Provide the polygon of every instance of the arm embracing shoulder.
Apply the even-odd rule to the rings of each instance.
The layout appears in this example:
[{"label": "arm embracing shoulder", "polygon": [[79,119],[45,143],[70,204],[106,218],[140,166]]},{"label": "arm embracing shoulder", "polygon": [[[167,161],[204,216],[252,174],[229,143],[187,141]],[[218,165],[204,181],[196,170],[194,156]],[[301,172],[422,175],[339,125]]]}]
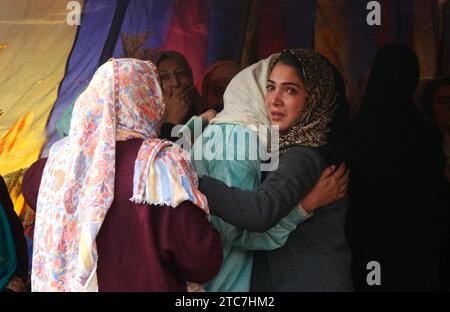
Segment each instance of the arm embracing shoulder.
[{"label": "arm embracing shoulder", "polygon": [[297,146],[292,148],[281,157],[277,170],[269,173],[267,177],[256,191],[246,191],[233,187],[229,187],[221,181],[208,177],[201,177],[199,187],[207,197],[211,212],[229,223],[242,228],[251,232],[265,232],[274,226],[296,206],[299,202],[312,188],[319,178],[321,172],[325,166],[325,162],[315,149],[302,146]]}]

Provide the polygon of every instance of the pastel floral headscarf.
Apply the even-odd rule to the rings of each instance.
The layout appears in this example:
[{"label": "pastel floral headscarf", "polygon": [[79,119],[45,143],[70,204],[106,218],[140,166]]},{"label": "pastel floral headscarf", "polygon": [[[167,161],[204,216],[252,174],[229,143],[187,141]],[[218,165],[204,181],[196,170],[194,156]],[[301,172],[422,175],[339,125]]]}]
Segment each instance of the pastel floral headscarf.
[{"label": "pastel floral headscarf", "polygon": [[189,200],[206,212],[208,208],[206,198],[197,190],[198,180],[187,154],[178,147],[169,142],[157,139],[163,119],[164,107],[156,69],[152,63],[133,59],[112,59],[98,69],[88,87],[80,96],[75,103],[69,136],[55,143],[51,148],[48,160],[44,170],[38,197],[34,241],[32,279],[32,291],[76,291],[97,290],[96,268],[97,258],[96,237],[114,198],[115,165],[116,141],[124,141],[133,138],[145,139],[136,159],[132,201],[137,203],[166,204],[175,207],[185,200]]}]

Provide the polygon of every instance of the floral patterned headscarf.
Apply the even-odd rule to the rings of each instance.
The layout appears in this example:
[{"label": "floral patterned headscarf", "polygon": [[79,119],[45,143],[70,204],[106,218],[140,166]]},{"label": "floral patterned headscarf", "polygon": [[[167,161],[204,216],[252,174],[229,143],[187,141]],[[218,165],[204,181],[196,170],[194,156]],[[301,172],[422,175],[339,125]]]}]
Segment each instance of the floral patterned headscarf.
[{"label": "floral patterned headscarf", "polygon": [[[301,75],[301,79],[307,92],[307,101],[304,110],[293,126],[280,134],[279,143],[280,154],[286,151],[293,145],[304,145],[316,147],[326,144],[326,136],[329,129],[329,125],[337,108],[337,98],[338,94],[335,85],[334,73],[332,68],[326,59],[321,55],[311,50],[305,49],[294,49],[287,50],[281,53],[290,53],[296,57],[300,66],[298,69]],[[273,60],[269,69],[268,77],[278,60],[279,56]]]},{"label": "floral patterned headscarf", "polygon": [[75,104],[69,135],[52,146],[43,175],[38,195],[33,254],[32,291],[76,291],[97,290],[96,268],[97,258],[96,237],[114,198],[115,165],[116,141],[124,141],[134,138],[145,138],[135,163],[132,201],[137,203],[166,204],[175,207],[186,199],[208,212],[206,198],[196,188],[198,183],[196,174],[188,160],[189,156],[179,148],[172,148],[170,142],[157,139],[163,119],[164,107],[156,69],[152,63],[133,59],[112,59],[98,69],[88,87],[80,96]]}]

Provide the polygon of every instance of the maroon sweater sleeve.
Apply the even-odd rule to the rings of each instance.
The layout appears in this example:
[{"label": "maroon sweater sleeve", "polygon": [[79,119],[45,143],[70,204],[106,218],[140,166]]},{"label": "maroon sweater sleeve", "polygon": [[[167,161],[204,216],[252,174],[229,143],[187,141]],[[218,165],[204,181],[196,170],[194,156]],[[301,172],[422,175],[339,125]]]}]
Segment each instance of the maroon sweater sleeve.
[{"label": "maroon sweater sleeve", "polygon": [[43,172],[47,159],[48,158],[44,158],[37,161],[28,169],[23,178],[22,187],[22,192],[25,199],[27,203],[34,211],[36,210],[37,200],[40,185]]},{"label": "maroon sweater sleeve", "polygon": [[218,272],[222,264],[222,246],[218,232],[217,232],[201,210],[190,202],[185,201],[174,209],[171,207],[170,221],[161,223],[166,225],[159,228],[160,249],[165,256],[169,255],[179,276],[186,281],[196,282],[202,284],[212,279]]}]

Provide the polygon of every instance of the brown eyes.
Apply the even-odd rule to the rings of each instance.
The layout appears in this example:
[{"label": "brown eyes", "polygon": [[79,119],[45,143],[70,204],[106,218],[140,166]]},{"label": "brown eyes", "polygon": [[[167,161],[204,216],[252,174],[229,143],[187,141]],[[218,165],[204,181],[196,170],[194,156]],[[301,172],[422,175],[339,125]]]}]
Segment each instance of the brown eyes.
[{"label": "brown eyes", "polygon": [[[179,77],[183,77],[187,76],[187,72],[183,71],[177,71],[179,72],[175,72],[175,76]],[[170,75],[168,74],[164,74],[160,75],[160,77],[161,81],[166,81],[170,79]]]},{"label": "brown eyes", "polygon": [[[289,95],[294,96],[298,94],[298,92],[295,88],[289,87],[285,87],[285,90]],[[271,91],[275,90],[275,86],[273,85],[267,85],[266,88],[267,91]]]},{"label": "brown eyes", "polygon": [[288,88],[287,91],[289,95],[297,95],[297,93],[298,93],[296,89],[292,88]]},{"label": "brown eyes", "polygon": [[275,86],[271,85],[267,85],[266,88],[267,91],[271,91],[275,89]]}]

